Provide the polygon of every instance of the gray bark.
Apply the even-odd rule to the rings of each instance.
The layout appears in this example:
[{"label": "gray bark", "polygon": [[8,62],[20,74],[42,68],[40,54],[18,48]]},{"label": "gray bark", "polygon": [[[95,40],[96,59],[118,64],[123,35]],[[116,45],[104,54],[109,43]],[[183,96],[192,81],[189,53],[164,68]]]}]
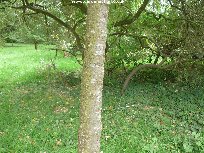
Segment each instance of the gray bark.
[{"label": "gray bark", "polygon": [[83,67],[82,78],[81,90],[80,113],[80,122],[78,142],[78,153],[100,153],[100,139],[102,127],[101,117],[102,101],[102,92],[103,86],[104,68],[105,52],[107,33],[108,9],[108,4],[103,4],[96,3],[94,4],[88,4],[87,17],[86,47],[85,50]]}]

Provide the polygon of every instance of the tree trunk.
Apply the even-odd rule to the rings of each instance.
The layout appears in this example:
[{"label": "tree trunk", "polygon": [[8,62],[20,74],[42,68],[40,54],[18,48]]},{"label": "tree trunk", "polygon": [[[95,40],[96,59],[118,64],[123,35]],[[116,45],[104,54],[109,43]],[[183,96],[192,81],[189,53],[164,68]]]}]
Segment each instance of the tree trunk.
[{"label": "tree trunk", "polygon": [[38,44],[36,40],[34,40],[34,44],[35,50],[38,50]]},{"label": "tree trunk", "polygon": [[101,117],[102,101],[102,92],[103,86],[104,68],[105,52],[107,33],[108,9],[108,5],[106,4],[92,3],[88,5],[87,20],[86,25],[87,23],[86,40],[86,47],[84,55],[84,59],[82,77],[81,92],[80,115],[80,122],[78,142],[78,153],[100,153],[100,139],[102,127]]}]

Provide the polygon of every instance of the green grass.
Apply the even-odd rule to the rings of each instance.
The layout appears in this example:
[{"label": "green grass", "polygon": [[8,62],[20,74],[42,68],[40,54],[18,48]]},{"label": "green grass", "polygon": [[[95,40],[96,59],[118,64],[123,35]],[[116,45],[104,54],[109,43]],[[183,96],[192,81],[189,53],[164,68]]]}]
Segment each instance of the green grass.
[{"label": "green grass", "polygon": [[[77,131],[79,124],[79,116],[78,112],[79,108],[80,81],[79,77],[80,67],[72,57],[64,58],[61,54],[55,59],[56,69],[51,66],[51,61],[55,56],[55,52],[49,51],[48,46],[41,45],[38,51],[35,51],[33,46],[19,44],[19,46],[0,48],[0,153],[22,153],[20,152],[37,153],[44,152],[63,153],[67,152],[72,153],[77,153]],[[104,87],[103,108],[103,121],[102,144],[101,148],[104,153],[144,153],[148,152],[153,153],[182,153],[187,152],[200,153],[204,153],[204,90],[203,86],[196,87],[186,86],[181,86],[177,84],[165,84],[139,83],[133,82],[128,89],[124,97],[120,97],[120,86],[116,84]]]}]

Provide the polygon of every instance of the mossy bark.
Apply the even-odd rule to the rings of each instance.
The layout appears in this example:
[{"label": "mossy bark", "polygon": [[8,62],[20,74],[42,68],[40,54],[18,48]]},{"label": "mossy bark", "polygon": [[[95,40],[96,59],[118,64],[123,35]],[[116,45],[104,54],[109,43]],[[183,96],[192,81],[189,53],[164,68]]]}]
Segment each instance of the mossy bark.
[{"label": "mossy bark", "polygon": [[80,122],[78,146],[78,153],[100,153],[100,139],[102,127],[101,117],[102,101],[102,95],[103,83],[104,71],[105,51],[107,34],[108,4],[102,4],[96,3],[94,4],[88,4],[87,17],[86,47],[85,50],[83,67],[82,80],[81,91],[80,114]]}]

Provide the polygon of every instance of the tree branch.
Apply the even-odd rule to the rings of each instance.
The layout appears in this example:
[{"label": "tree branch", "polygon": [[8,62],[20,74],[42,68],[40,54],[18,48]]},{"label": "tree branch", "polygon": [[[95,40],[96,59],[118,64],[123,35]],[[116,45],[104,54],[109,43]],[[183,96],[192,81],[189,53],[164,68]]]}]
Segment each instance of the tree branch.
[{"label": "tree branch", "polygon": [[176,8],[176,9],[181,11],[183,10],[179,7],[175,5],[174,6],[171,0],[168,0],[169,3],[171,7]]},{"label": "tree branch", "polygon": [[132,18],[126,18],[120,21],[116,22],[114,26],[116,27],[119,26],[127,25],[131,24],[136,20],[137,20],[142,13],[144,11],[150,0],[144,0],[143,4],[142,4],[138,10],[134,15]]},{"label": "tree branch", "polygon": [[158,64],[150,64],[140,65],[132,70],[132,71],[127,77],[123,85],[123,87],[121,93],[123,96],[124,94],[124,93],[127,87],[129,82],[134,75],[140,70],[144,68],[160,68],[164,63],[167,59],[167,57],[166,57]]},{"label": "tree branch", "polygon": [[37,13],[40,13],[45,15],[51,18],[57,22],[59,24],[63,26],[67,29],[71,31],[71,32],[74,36],[76,38],[76,42],[79,50],[80,50],[82,53],[84,49],[82,44],[81,39],[77,32],[76,33],[75,28],[72,28],[71,25],[68,24],[53,14],[45,10],[41,9],[37,7],[31,6],[29,2],[27,1],[29,0],[25,0],[25,5],[21,6],[17,6],[17,7],[12,6],[12,8],[19,9],[24,9],[22,10],[29,9]]}]

